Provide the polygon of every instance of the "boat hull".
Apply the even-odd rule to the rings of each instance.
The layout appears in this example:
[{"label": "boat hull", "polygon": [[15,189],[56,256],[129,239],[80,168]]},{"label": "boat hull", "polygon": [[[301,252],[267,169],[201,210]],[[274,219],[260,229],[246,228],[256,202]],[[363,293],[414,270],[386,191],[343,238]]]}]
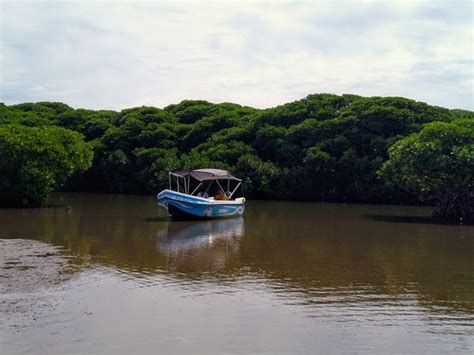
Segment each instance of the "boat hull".
[{"label": "boat hull", "polygon": [[245,199],[241,199],[229,201],[216,201],[189,195],[169,190],[164,190],[157,195],[158,204],[166,208],[171,216],[175,219],[181,220],[204,219],[225,218],[241,216],[243,214],[245,207]]}]

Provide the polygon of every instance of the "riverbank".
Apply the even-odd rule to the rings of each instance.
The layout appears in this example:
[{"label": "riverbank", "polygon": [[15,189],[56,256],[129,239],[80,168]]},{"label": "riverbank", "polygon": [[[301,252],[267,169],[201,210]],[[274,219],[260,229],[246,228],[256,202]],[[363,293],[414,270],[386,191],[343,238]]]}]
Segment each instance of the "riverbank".
[{"label": "riverbank", "polygon": [[71,263],[72,256],[67,255],[64,248],[35,240],[15,239],[0,239],[0,312],[3,323],[0,327],[3,331],[12,330],[20,332],[26,328],[34,326],[48,318],[55,309],[55,300],[50,298],[48,291],[70,279],[74,267]]}]

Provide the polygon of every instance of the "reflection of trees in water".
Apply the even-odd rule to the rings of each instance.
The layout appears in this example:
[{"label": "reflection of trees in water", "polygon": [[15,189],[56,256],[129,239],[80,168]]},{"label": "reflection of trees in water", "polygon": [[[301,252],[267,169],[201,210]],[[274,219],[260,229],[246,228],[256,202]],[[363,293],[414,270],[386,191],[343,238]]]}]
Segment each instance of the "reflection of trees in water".
[{"label": "reflection of trees in water", "polygon": [[54,244],[63,246],[73,253],[92,257],[93,261],[131,271],[148,271],[158,269],[163,265],[165,260],[162,255],[156,253],[155,241],[157,229],[166,227],[167,223],[148,223],[144,221],[147,217],[154,216],[160,213],[160,209],[153,204],[153,199],[146,199],[141,196],[71,194],[67,194],[63,200],[59,200],[58,204],[71,206],[70,210],[62,207],[55,208],[28,210],[15,210],[3,211],[0,215],[0,223],[2,227],[1,235],[13,237],[35,239]]},{"label": "reflection of trees in water", "polygon": [[[164,274],[181,282],[232,282],[242,277],[267,280],[269,286],[286,290],[296,290],[299,297],[315,303],[323,293],[330,294],[336,290],[364,290],[373,295],[389,296],[395,299],[412,293],[420,303],[433,310],[444,307],[470,313],[474,311],[473,253],[474,237],[472,227],[466,227],[377,221],[360,217],[367,215],[430,214],[429,209],[354,205],[342,205],[277,202],[251,202],[243,219],[201,222],[170,222],[152,218],[166,215],[153,204],[153,199],[127,196],[66,195],[72,209],[18,210],[0,214],[3,235],[32,238],[63,246],[74,253],[91,256],[93,261],[118,268],[134,276]],[[341,302],[347,301],[342,294]]]},{"label": "reflection of trees in water", "polygon": [[[422,305],[433,309],[446,307],[472,313],[474,309],[473,259],[474,233],[472,227],[466,227],[405,223],[384,223],[364,220],[361,215],[378,213],[400,215],[409,212],[416,215],[430,213],[427,209],[373,206],[337,205],[314,205],[285,203],[265,204],[266,209],[257,205],[248,209],[246,219],[246,234],[241,246],[243,257],[248,249],[261,257],[251,261],[255,270],[264,269],[267,276],[277,281],[284,280],[303,290],[309,295],[313,292],[317,296],[321,288],[361,289],[370,288],[371,293],[402,296],[412,291]],[[291,219],[275,218],[286,214],[291,209]],[[300,238],[294,239],[296,230]],[[240,260],[249,264],[251,260]],[[278,247],[273,247],[277,239]],[[250,238],[247,231],[253,233]]]},{"label": "reflection of trees in water", "polygon": [[[12,210],[10,215],[0,214],[0,223],[4,218],[6,228],[0,232],[4,236],[36,239],[53,244],[61,245],[73,253],[91,257],[93,261],[137,274],[141,273],[149,275],[158,272],[175,272],[181,275],[187,275],[191,278],[199,277],[200,273],[220,269],[225,265],[225,259],[238,252],[238,240],[243,234],[243,218],[198,222],[170,222],[163,210],[155,206],[152,199],[145,199],[141,196],[129,196],[69,194],[65,204],[73,206],[69,210],[63,207],[22,211]],[[215,263],[209,262],[210,258],[214,258]],[[187,226],[180,231],[181,226]],[[175,256],[172,252],[175,247]]]}]

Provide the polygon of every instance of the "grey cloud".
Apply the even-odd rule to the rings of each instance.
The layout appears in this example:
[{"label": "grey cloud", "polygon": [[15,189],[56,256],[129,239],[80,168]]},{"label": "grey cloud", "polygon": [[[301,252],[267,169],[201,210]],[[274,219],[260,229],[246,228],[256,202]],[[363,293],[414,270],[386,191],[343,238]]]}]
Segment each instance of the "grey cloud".
[{"label": "grey cloud", "polygon": [[449,107],[473,108],[472,67],[472,4],[467,2],[455,3],[422,3],[406,7],[394,2],[376,3],[338,2],[317,6],[310,2],[262,4],[236,3],[221,4],[159,3],[116,4],[108,3],[26,3],[2,2],[1,75],[0,100],[9,103],[45,100],[63,101],[77,107],[104,108],[121,108],[132,105],[149,104],[163,106],[187,98],[230,101],[262,107],[300,98],[314,92],[352,93],[372,96],[383,95],[405,96]]},{"label": "grey cloud", "polygon": [[453,2],[428,2],[424,6],[417,8],[416,16],[430,21],[434,21],[438,23],[451,24],[459,23],[472,25],[473,19],[473,2],[468,0],[460,0]]}]

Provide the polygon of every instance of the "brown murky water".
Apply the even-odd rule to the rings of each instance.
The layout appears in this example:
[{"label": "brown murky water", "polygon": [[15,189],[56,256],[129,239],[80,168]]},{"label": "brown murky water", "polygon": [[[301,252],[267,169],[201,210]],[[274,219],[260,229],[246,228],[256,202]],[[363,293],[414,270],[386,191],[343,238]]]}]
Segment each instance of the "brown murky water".
[{"label": "brown murky water", "polygon": [[427,218],[431,209],[410,207],[272,202],[249,202],[244,218],[202,222],[170,222],[163,211],[149,197],[76,194],[56,194],[51,202],[58,207],[29,210],[0,210],[0,353],[256,353],[342,353],[352,352],[367,353],[435,353],[457,351],[471,354],[474,348],[474,227],[430,224]]}]

